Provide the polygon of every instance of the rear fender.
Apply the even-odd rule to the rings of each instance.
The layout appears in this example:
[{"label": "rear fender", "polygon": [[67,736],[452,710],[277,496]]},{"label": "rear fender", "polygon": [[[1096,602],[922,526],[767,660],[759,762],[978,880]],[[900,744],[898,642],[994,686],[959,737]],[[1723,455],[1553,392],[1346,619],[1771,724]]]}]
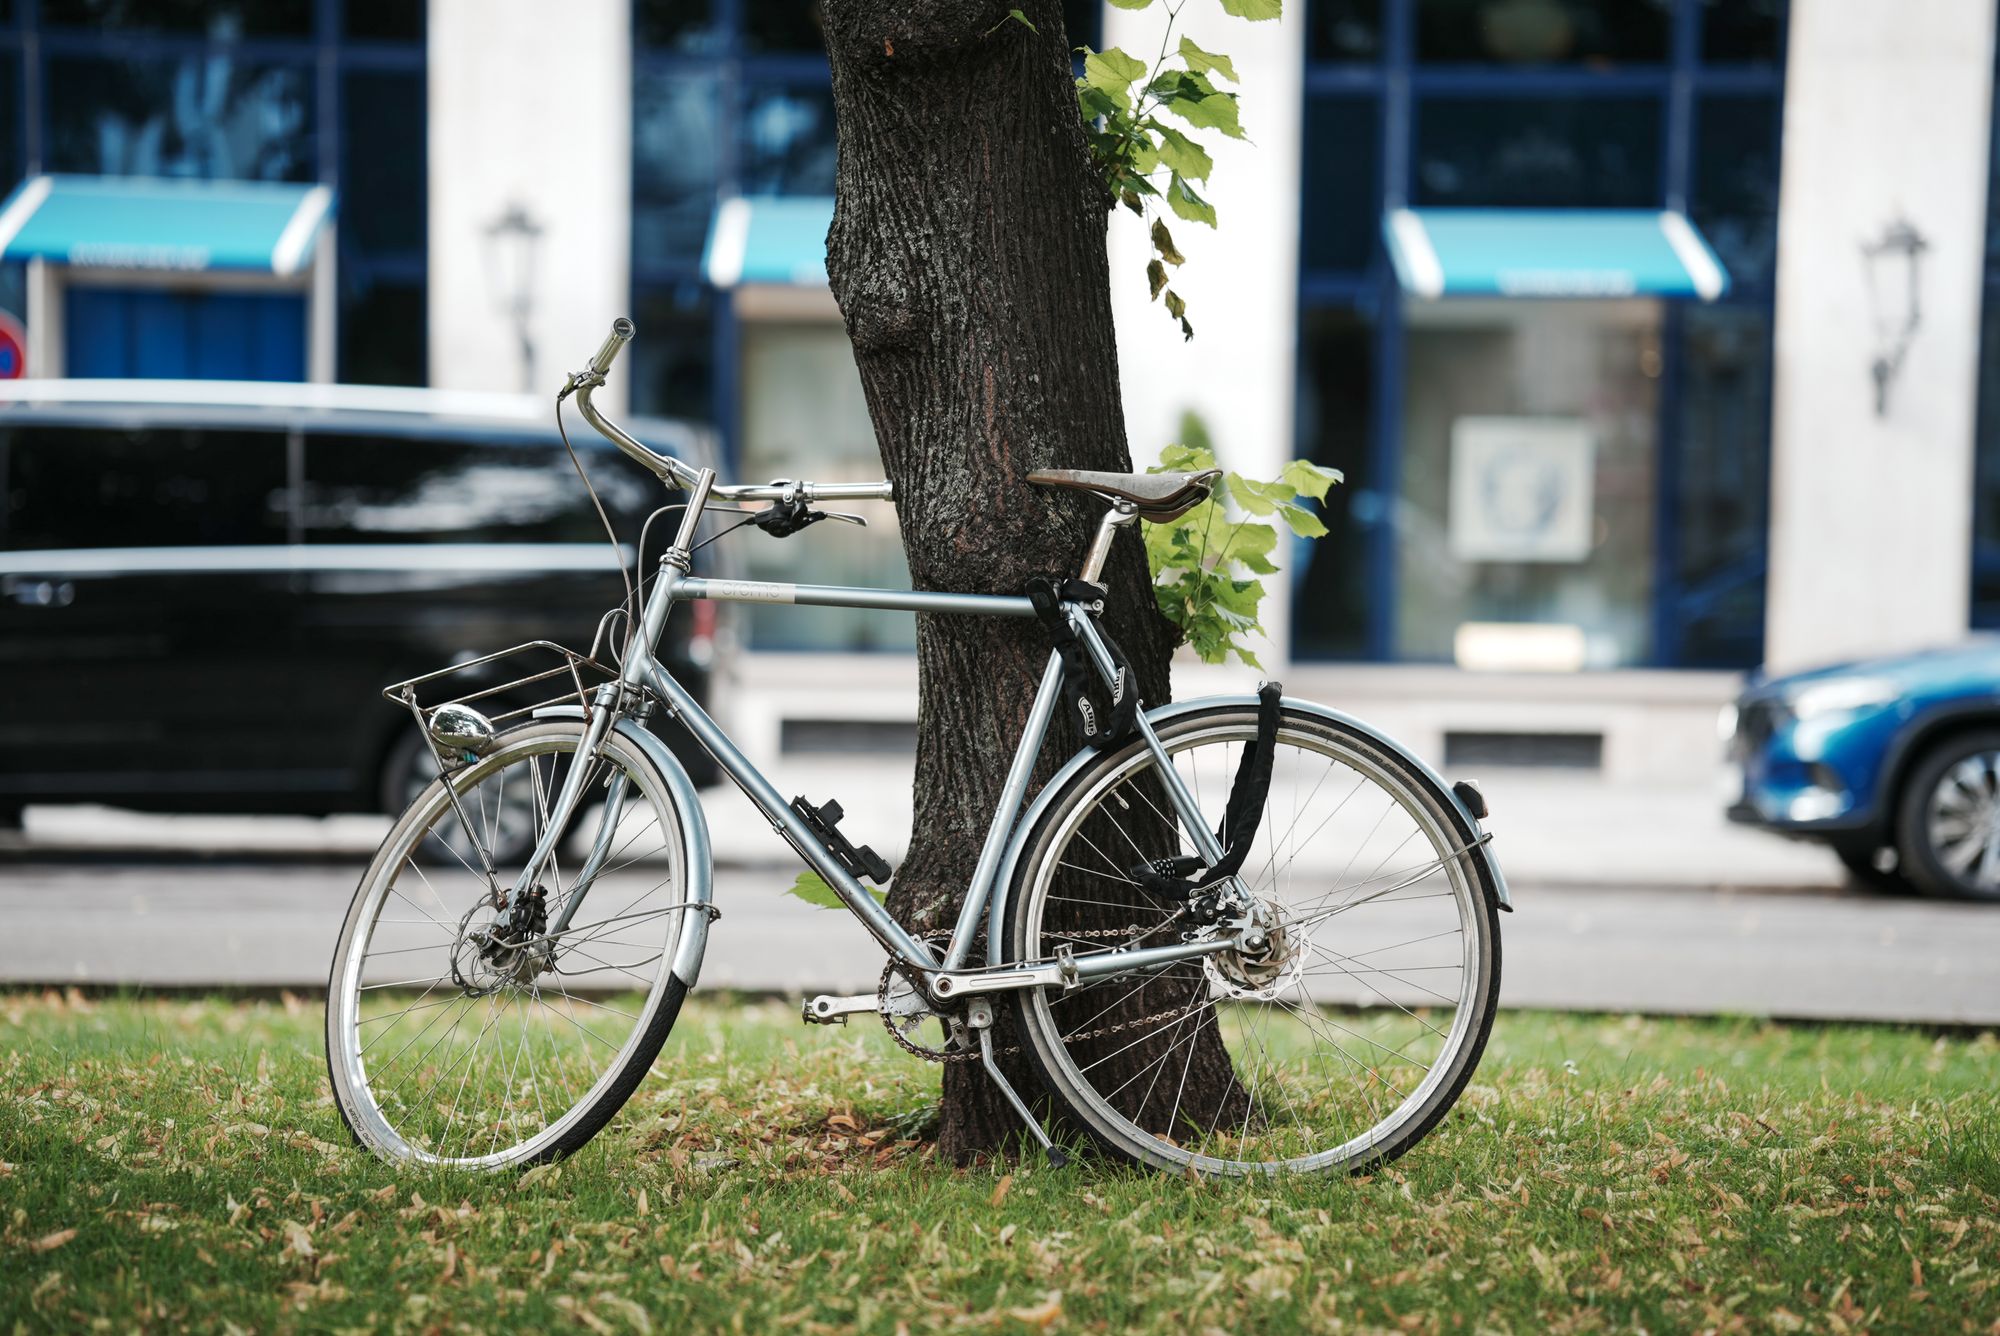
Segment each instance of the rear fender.
[{"label": "rear fender", "polygon": [[[1428,780],[1437,796],[1456,815],[1473,856],[1481,860],[1496,906],[1512,912],[1510,893],[1484,827],[1449,784],[1427,763],[1378,728],[1343,712],[1313,702],[1285,696],[1282,708],[1328,720],[1360,734],[1376,745],[1400,758]],[[1042,789],[1017,824],[998,871],[989,905],[987,931],[989,960],[999,964],[1004,921],[1017,866],[1040,819],[1064,791],[1068,783],[1100,755],[1087,748],[1074,755]],[[1146,719],[1157,730],[1194,712],[1220,707],[1255,710],[1259,700],[1252,694],[1201,697],[1161,706],[1146,712]]]},{"label": "rear fender", "polygon": [[[620,719],[613,730],[648,758],[665,778],[681,824],[687,900],[702,907],[683,911],[686,917],[671,972],[684,987],[691,988],[697,982],[712,916],[713,883],[711,847],[703,810],[692,781],[670,747],[633,719]],[[585,720],[585,709],[579,705],[557,705],[535,710],[533,718]]]}]

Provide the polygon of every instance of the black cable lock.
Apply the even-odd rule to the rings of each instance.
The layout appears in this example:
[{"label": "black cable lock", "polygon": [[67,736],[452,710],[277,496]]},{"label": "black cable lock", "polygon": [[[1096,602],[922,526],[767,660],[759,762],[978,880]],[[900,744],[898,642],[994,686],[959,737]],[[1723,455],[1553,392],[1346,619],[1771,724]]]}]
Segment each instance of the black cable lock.
[{"label": "black cable lock", "polygon": [[1259,827],[1271,779],[1283,690],[1279,683],[1269,681],[1259,688],[1256,737],[1240,758],[1216,841],[1223,850],[1222,858],[1204,870],[1202,858],[1186,855],[1162,858],[1128,868],[1128,875],[1144,889],[1169,901],[1194,903],[1204,890],[1238,872],[1249,853]]},{"label": "black cable lock", "polygon": [[1035,577],[1026,582],[1025,591],[1063,664],[1063,701],[1084,744],[1097,750],[1122,741],[1133,733],[1139,701],[1134,677],[1123,651],[1100,625],[1099,631],[1114,666],[1108,701],[1101,700],[1098,690],[1103,684],[1090,665],[1086,648],[1065,613],[1064,602],[1100,610],[1107,593],[1105,586],[1075,578]]}]

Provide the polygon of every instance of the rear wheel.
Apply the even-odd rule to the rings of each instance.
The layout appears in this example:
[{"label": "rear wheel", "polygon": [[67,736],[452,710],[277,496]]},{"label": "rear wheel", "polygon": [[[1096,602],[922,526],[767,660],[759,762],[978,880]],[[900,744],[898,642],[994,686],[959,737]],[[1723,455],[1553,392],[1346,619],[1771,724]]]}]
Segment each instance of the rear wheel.
[{"label": "rear wheel", "polygon": [[[1281,720],[1268,799],[1239,881],[1272,930],[1261,956],[1228,951],[1147,974],[1117,975],[1017,994],[1026,1045],[1048,1084],[1095,1140],[1119,1156],[1150,1167],[1210,1174],[1353,1171],[1400,1156],[1442,1118],[1471,1075],[1491,1029],[1501,956],[1492,890],[1463,818],[1423,772],[1361,733],[1316,715],[1287,709]],[[1128,874],[1135,864],[1191,852],[1148,750],[1137,742],[1081,771],[1037,825],[1015,881],[1008,913],[1010,960],[1041,959],[1124,944],[1165,945],[1208,932],[1181,907],[1154,897]],[[1199,710],[1160,729],[1161,740],[1198,806],[1222,812],[1239,758],[1257,733],[1254,707]],[[1201,1086],[1208,1092],[1192,1105],[1183,1096]]]},{"label": "rear wheel", "polygon": [[[456,807],[441,780],[430,783],[397,821],[357,888],[334,955],[325,1014],[328,1067],[337,1106],[359,1142],[389,1161],[496,1170],[551,1159],[575,1151],[608,1122],[643,1078],[676,1017],[686,987],[671,969],[689,909],[684,828],[669,783],[642,751],[613,732],[582,789],[590,806],[575,825],[586,840],[608,833],[601,853],[560,843],[534,894],[509,912],[496,908],[496,893],[512,888],[525,856],[500,856],[523,842],[501,828],[514,797],[526,796],[529,847],[546,827],[551,806],[584,736],[580,721],[537,722],[504,734],[490,753],[452,776]],[[581,897],[579,872],[594,857],[598,870]],[[617,801],[619,817],[607,830],[597,814]],[[573,898],[575,914],[559,928]]]}]

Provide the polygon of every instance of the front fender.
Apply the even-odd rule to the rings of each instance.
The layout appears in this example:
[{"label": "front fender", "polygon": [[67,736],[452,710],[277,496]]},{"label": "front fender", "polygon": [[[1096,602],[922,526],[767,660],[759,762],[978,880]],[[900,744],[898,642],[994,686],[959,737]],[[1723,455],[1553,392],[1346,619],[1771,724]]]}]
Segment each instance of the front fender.
[{"label": "front fender", "polygon": [[[712,914],[707,911],[713,900],[712,853],[704,813],[691,779],[669,746],[636,721],[621,718],[613,730],[645,755],[666,780],[682,829],[685,888],[688,900],[703,908],[683,911],[686,917],[671,972],[688,989],[697,982]],[[586,719],[585,711],[581,705],[557,705],[535,710],[533,718]]]},{"label": "front fender", "polygon": [[[1473,853],[1483,861],[1498,907],[1513,910],[1506,882],[1482,825],[1445,780],[1432,767],[1381,730],[1346,713],[1309,701],[1287,696],[1281,702],[1283,708],[1328,720],[1358,733],[1408,763],[1431,783],[1436,793],[1458,817],[1474,846]],[[1016,826],[1000,866],[989,905],[987,931],[989,960],[998,964],[1005,914],[1019,860],[1041,817],[1075,776],[1100,755],[1088,749],[1078,752],[1044,786]],[[1156,730],[1196,711],[1220,707],[1255,710],[1259,700],[1252,694],[1198,697],[1161,706],[1145,712],[1148,721]]]}]

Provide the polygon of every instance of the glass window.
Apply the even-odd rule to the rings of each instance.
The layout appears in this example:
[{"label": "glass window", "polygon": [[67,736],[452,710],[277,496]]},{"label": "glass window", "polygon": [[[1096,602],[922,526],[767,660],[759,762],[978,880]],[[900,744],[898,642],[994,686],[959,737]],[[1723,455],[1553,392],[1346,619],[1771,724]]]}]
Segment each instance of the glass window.
[{"label": "glass window", "polygon": [[[1541,301],[1499,299],[1407,304],[1400,481],[1390,512],[1396,535],[1395,651],[1400,658],[1458,661],[1467,624],[1512,624],[1536,639],[1515,645],[1573,644],[1578,667],[1611,668],[1650,662],[1654,615],[1656,426],[1662,365],[1659,302],[1645,300]],[[1478,632],[1487,643],[1510,636]]]},{"label": "glass window", "polygon": [[753,87],[747,95],[742,128],[742,194],[833,195],[836,157],[833,98],[829,87],[808,86]]},{"label": "glass window", "polygon": [[352,265],[341,266],[342,293],[339,314],[338,379],[343,383],[418,386],[427,384],[427,307],[425,286],[419,281],[375,281]]},{"label": "glass window", "polygon": [[51,170],[90,174],[302,181],[316,179],[311,69],[305,65],[241,59],[221,53],[163,59],[63,56],[48,59],[48,157]]},{"label": "glass window", "polygon": [[[307,436],[300,515],[307,542],[371,543],[586,542],[604,540],[604,529],[559,440],[520,441],[315,433]],[[592,481],[614,518],[641,513],[650,495],[646,474],[612,451],[591,448],[583,456]]]},{"label": "glass window", "polygon": [[1973,502],[1972,625],[1986,629],[2000,628],[2000,304],[1990,284],[1984,295],[1979,366]]},{"label": "glass window", "polygon": [[285,543],[289,532],[286,436],[280,432],[160,428],[140,430],[39,426],[0,430],[6,464],[4,546],[13,551],[85,547],[208,546]]},{"label": "glass window", "polygon": [[1785,0],[1703,0],[1702,27],[1702,59],[1712,62],[1748,62],[1774,65],[1780,61],[1785,25]]},{"label": "glass window", "polygon": [[346,36],[350,39],[422,42],[426,35],[427,5],[416,0],[343,0],[343,25]]},{"label": "glass window", "polygon": [[1579,63],[1594,65],[1666,62],[1670,53],[1671,0],[1417,0],[1416,37],[1418,59],[1429,62],[1518,64]]},{"label": "glass window", "polygon": [[718,52],[726,45],[726,39],[717,11],[717,0],[637,0],[634,7],[635,39],[639,48],[693,53]]},{"label": "glass window", "polygon": [[1382,0],[1312,0],[1307,9],[1308,60],[1323,62],[1373,61],[1380,53],[1382,38]]},{"label": "glass window", "polygon": [[1306,164],[1301,239],[1302,265],[1308,271],[1359,271],[1366,268],[1375,252],[1380,222],[1380,104],[1372,97],[1310,96],[1305,109]]},{"label": "glass window", "polygon": [[427,193],[425,120],[427,108],[424,72],[354,70],[342,75],[342,195],[339,220],[341,239],[369,252],[422,252],[426,244]]},{"label": "glass window", "polygon": [[310,37],[313,32],[313,0],[42,0],[42,18],[47,24],[115,31],[148,31],[202,35],[219,41],[245,37]]},{"label": "glass window", "polygon": [[[880,479],[882,464],[850,342],[840,323],[756,321],[742,325],[740,477],[747,478],[805,477],[834,482]],[[892,509],[863,505],[872,523],[865,529],[826,523],[813,531],[814,543],[745,542],[738,548],[750,579],[906,588],[910,582]],[[909,649],[915,644],[915,619],[907,614],[835,608],[791,608],[744,605],[748,642],[752,648],[830,651]]]},{"label": "glass window", "polygon": [[1368,464],[1375,373],[1373,328],[1361,314],[1347,309],[1308,309],[1302,313],[1297,404],[1300,450],[1315,462],[1342,470],[1346,481],[1332,490],[1320,511],[1330,533],[1315,541],[1295,543],[1295,558],[1307,563],[1294,581],[1293,653],[1300,658],[1355,658],[1367,654],[1367,611],[1371,591],[1367,544],[1370,528],[1385,517],[1384,500],[1374,490]]},{"label": "glass window", "polygon": [[824,51],[820,5],[814,0],[747,0],[745,7],[745,45],[752,50],[792,53],[810,53]]},{"label": "glass window", "polygon": [[627,355],[632,361],[631,395],[635,413],[703,421],[713,421],[714,340],[711,305],[705,286],[691,282],[669,286],[642,287],[636,295],[635,321],[643,336],[635,340]]},{"label": "glass window", "polygon": [[1655,97],[1430,97],[1418,106],[1414,190],[1419,203],[1444,206],[1551,207],[1650,207],[1660,201],[1661,105]]},{"label": "glass window", "polygon": [[718,87],[716,79],[641,70],[635,81],[634,183],[634,260],[639,269],[700,259],[718,186]]},{"label": "glass window", "polygon": [[1775,95],[1711,95],[1700,98],[1696,115],[1695,176],[1691,211],[1734,279],[1753,283],[1771,280],[1776,244],[1779,172],[1780,99]]},{"label": "glass window", "polygon": [[1675,666],[1734,668],[1754,666],[1762,660],[1769,466],[1770,315],[1763,306],[1687,306],[1682,307],[1680,410],[1680,438],[1675,471],[1675,605],[1668,610],[1677,646],[1661,648]]}]

